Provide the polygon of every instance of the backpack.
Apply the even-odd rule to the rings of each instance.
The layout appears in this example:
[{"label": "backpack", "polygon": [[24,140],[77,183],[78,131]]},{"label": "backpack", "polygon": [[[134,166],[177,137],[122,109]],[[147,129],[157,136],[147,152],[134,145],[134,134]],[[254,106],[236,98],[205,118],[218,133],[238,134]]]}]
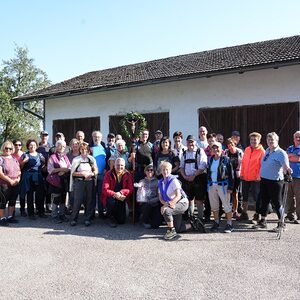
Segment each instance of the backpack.
[{"label": "backpack", "polygon": [[184,167],[185,169],[185,164],[188,163],[194,163],[195,165],[195,169],[199,170],[198,169],[198,163],[197,159],[200,154],[200,148],[197,148],[196,152],[195,157],[194,159],[186,159],[186,153],[187,149],[184,149],[183,152],[184,163]]}]

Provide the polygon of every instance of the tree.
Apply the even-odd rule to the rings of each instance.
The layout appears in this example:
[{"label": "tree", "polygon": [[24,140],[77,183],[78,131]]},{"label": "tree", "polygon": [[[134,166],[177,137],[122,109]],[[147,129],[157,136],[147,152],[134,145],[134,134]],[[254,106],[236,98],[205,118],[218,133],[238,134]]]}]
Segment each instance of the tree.
[{"label": "tree", "polygon": [[[28,57],[28,49],[20,47],[16,45],[15,52],[15,57],[9,60],[2,62],[3,67],[0,71],[0,105],[1,109],[0,114],[0,138],[2,142],[8,139],[18,138],[25,139],[29,137],[37,136],[40,129],[40,121],[38,118],[24,110],[18,105],[14,103],[13,98],[19,96],[21,96],[46,87],[50,85],[51,83],[46,73],[34,65],[34,59]],[[43,115],[43,101],[33,101],[26,104],[26,108],[41,116]]]}]

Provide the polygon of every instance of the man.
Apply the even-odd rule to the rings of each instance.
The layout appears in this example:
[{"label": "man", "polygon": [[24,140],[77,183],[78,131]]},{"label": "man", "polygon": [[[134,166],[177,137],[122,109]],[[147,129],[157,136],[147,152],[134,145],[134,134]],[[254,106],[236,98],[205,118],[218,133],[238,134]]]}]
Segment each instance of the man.
[{"label": "man", "polygon": [[231,233],[233,229],[232,224],[232,210],[230,202],[230,195],[232,192],[234,186],[234,182],[233,171],[231,163],[228,157],[222,154],[222,146],[219,142],[215,142],[212,147],[214,154],[209,161],[207,173],[208,185],[208,190],[210,205],[213,212],[214,218],[214,223],[211,229],[212,232],[217,232],[220,224],[219,207],[219,201],[221,200],[226,216],[227,220],[227,224],[224,231],[226,233]]},{"label": "man", "polygon": [[261,197],[261,220],[253,228],[267,228],[267,224],[266,219],[267,214],[268,206],[271,201],[274,208],[278,217],[278,224],[274,231],[277,231],[285,225],[280,222],[282,212],[282,201],[283,181],[285,173],[291,174],[292,170],[289,165],[289,161],[287,153],[279,147],[279,137],[275,132],[267,133],[267,143],[268,147],[265,153],[261,162],[261,167],[260,171],[261,181],[260,185]]},{"label": "man", "polygon": [[[61,132],[57,132],[55,136],[55,143],[59,140],[65,141],[65,137],[63,133]],[[49,156],[50,156],[56,152],[56,148],[54,144],[50,149],[49,152]],[[68,146],[66,146],[65,151],[64,153],[66,154],[70,151],[70,147]]]},{"label": "man", "polygon": [[[292,178],[293,179],[291,183],[289,183],[287,200],[285,212],[287,213],[286,219],[295,224],[300,224],[300,131],[296,131],[293,136],[294,140],[294,145],[291,145],[287,150],[290,166],[293,169]],[[294,217],[296,212],[297,218]]]},{"label": "man", "polygon": [[119,224],[124,224],[126,219],[126,201],[133,192],[133,182],[131,174],[125,168],[125,160],[122,158],[116,158],[114,168],[106,173],[104,177],[101,199],[103,207],[106,207],[107,211],[107,216],[110,221],[109,226],[115,228]]},{"label": "man", "polygon": [[96,186],[93,192],[93,196],[95,203],[95,208],[97,204],[98,206],[98,211],[99,217],[103,217],[103,208],[100,199],[101,194],[104,175],[107,163],[107,149],[105,148],[105,144],[102,140],[102,133],[99,131],[93,131],[92,134],[93,143],[91,146],[91,153],[94,158],[95,158],[98,170],[97,178],[96,182]]},{"label": "man", "polygon": [[244,150],[244,148],[240,142],[240,132],[236,130],[232,131],[232,133],[231,140],[232,138],[235,142],[236,143],[236,147],[242,150],[243,152]]},{"label": "man", "polygon": [[199,138],[199,140],[197,142],[197,146],[200,148],[204,149],[208,147],[207,134],[208,132],[206,127],[202,126],[199,129],[199,134],[198,132]]},{"label": "man", "polygon": [[152,153],[153,160],[155,160],[156,156],[160,149],[160,142],[163,136],[163,134],[161,130],[157,130],[155,133],[155,140],[153,144]]},{"label": "man", "polygon": [[184,151],[188,148],[187,147],[183,145],[182,140],[183,142],[183,135],[181,131],[175,131],[173,135],[174,146],[172,150],[175,155],[176,156],[180,158],[183,152]]},{"label": "man", "polygon": [[187,144],[187,150],[182,153],[180,160],[180,174],[183,180],[183,188],[187,195],[189,200],[189,211],[190,215],[194,215],[194,205],[196,204],[198,212],[198,216],[202,221],[203,217],[203,210],[204,212],[203,204],[205,199],[206,187],[206,178],[207,156],[202,148],[197,148],[196,144],[196,140],[194,136],[188,135],[186,140]]},{"label": "man", "polygon": [[249,193],[251,189],[253,199],[255,204],[255,213],[252,220],[258,222],[259,218],[261,204],[260,197],[260,178],[261,160],[264,155],[265,151],[263,147],[260,143],[261,139],[261,134],[257,132],[253,132],[249,134],[250,144],[245,150],[241,164],[241,169],[240,178],[242,182],[242,211],[241,215],[236,220],[249,220],[248,211],[248,203]]},{"label": "man", "polygon": [[116,146],[115,141],[116,143],[116,138],[114,133],[109,133],[107,136],[107,143],[106,147],[109,151],[110,155],[109,156],[113,155],[114,154],[116,150]]},{"label": "man", "polygon": [[42,170],[42,175],[44,179],[45,191],[45,195],[46,199],[45,202],[46,206],[45,211],[47,213],[51,213],[51,196],[49,192],[48,193],[49,185],[47,181],[46,180],[47,175],[48,177],[47,165],[49,156],[49,152],[51,148],[51,144],[48,142],[49,136],[47,131],[43,130],[40,134],[41,141],[39,142],[39,146],[37,150],[37,152],[42,154],[45,159],[45,166]]},{"label": "man", "polygon": [[79,130],[79,131],[76,132],[75,139],[76,137],[77,141],[78,139],[80,144],[84,142],[85,137],[85,133],[84,132]]}]

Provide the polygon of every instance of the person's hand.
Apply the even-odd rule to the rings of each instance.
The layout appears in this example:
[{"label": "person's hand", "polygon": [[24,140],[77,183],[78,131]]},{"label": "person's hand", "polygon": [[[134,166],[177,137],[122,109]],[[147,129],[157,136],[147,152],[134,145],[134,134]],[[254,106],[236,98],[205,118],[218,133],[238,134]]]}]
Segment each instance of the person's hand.
[{"label": "person's hand", "polygon": [[25,161],[25,163],[29,161],[29,157],[26,153],[23,160],[24,163]]}]

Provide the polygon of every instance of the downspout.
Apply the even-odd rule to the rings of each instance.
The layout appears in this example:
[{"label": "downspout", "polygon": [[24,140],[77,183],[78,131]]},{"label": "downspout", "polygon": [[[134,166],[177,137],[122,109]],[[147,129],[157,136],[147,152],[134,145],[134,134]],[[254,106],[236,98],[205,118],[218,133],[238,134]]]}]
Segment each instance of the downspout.
[{"label": "downspout", "polygon": [[45,99],[42,99],[43,103],[43,114],[42,116],[31,110],[25,107],[25,102],[23,101],[21,101],[21,108],[28,113],[34,116],[43,121],[43,128],[45,128]]}]

